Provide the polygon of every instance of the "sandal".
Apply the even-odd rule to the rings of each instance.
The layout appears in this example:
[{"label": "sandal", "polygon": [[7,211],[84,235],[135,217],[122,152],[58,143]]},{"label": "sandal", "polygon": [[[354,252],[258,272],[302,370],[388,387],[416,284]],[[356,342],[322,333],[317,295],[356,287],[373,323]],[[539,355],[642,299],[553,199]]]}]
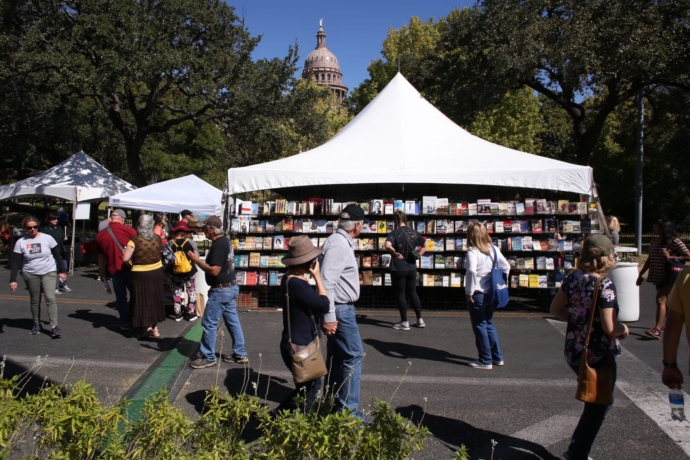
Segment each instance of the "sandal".
[{"label": "sandal", "polygon": [[156,326],[151,332],[151,335],[155,338],[161,337],[160,336],[160,334]]}]

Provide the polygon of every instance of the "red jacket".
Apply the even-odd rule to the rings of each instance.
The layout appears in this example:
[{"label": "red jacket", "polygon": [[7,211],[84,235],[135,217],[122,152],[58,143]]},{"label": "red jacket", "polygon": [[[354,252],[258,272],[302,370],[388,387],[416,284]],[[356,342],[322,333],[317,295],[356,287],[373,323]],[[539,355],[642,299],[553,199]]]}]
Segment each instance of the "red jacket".
[{"label": "red jacket", "polygon": [[[119,248],[106,228],[98,233],[96,238],[99,250],[99,254],[105,254],[107,258],[107,270],[109,274],[119,273],[122,268],[122,252]],[[122,246],[125,247],[132,237],[136,236],[136,232],[133,228],[117,222],[111,222],[109,226]]]}]

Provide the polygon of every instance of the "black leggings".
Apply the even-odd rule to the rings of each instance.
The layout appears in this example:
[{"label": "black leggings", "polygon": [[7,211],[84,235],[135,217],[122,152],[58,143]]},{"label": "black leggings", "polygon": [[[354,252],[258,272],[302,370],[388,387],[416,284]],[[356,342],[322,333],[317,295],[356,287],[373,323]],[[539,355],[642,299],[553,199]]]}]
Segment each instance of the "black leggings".
[{"label": "black leggings", "polygon": [[397,297],[398,305],[401,317],[401,321],[407,321],[407,303],[406,296],[408,297],[418,319],[421,318],[421,303],[416,291],[416,282],[417,274],[415,269],[404,271],[395,271],[391,272],[392,284]]}]

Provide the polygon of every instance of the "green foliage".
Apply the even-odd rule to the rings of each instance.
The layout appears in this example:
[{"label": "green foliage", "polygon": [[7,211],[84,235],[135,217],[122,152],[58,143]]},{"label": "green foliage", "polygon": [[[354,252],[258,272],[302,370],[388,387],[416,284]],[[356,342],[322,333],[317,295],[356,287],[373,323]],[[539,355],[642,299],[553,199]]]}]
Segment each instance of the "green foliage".
[{"label": "green foliage", "polygon": [[[126,420],[127,402],[107,408],[100,404],[92,387],[84,382],[78,382],[63,389],[56,385],[47,386],[39,394],[19,398],[20,378],[0,379],[0,409],[4,415],[0,420],[0,458],[28,457],[33,458],[126,460],[131,459],[322,459],[403,459],[420,450],[429,434],[426,428],[412,423],[393,411],[389,403],[376,400],[371,413],[374,422],[366,424],[347,412],[330,413],[333,399],[325,397],[310,411],[283,412],[273,416],[257,397],[245,394],[221,397],[218,387],[210,389],[205,400],[204,411],[195,423],[171,404],[165,391],[158,392],[145,401],[138,421],[131,423]],[[248,446],[242,434],[251,420],[256,420],[262,437]]]}]

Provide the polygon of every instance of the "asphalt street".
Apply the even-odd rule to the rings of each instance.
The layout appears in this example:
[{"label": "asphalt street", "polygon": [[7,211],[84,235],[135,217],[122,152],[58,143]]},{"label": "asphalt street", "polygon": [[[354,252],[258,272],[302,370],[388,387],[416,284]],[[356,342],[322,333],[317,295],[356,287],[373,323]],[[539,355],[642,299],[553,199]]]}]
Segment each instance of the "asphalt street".
[{"label": "asphalt street", "polygon": [[[362,382],[362,410],[376,398],[388,400],[399,413],[429,427],[433,436],[414,459],[449,459],[461,444],[469,449],[471,458],[491,458],[491,439],[497,442],[494,459],[561,458],[582,409],[582,403],[574,399],[576,377],[563,360],[564,324],[545,314],[504,312],[496,315],[496,325],[507,365],[486,371],[471,369],[466,363],[477,356],[467,312],[428,312],[424,315],[427,328],[400,332],[389,327],[399,319],[396,311],[359,311],[358,320],[366,354]],[[0,352],[6,359],[5,375],[27,372],[30,392],[48,380],[59,383],[85,380],[93,384],[103,402],[112,403],[131,393],[160,366],[161,360],[181,343],[180,339],[194,323],[167,320],[159,325],[162,338],[141,340],[120,331],[112,297],[96,279],[96,268],[78,268],[68,281],[73,290],[58,297],[61,339],[53,340],[48,334],[47,316],[44,320],[45,333],[30,337],[31,319],[28,296],[21,279],[16,293],[9,290],[9,271],[3,268],[0,273],[7,282],[0,292]],[[690,448],[690,423],[671,422],[666,389],[660,382],[662,343],[643,334],[654,322],[654,290],[646,283],[641,290],[641,319],[629,324],[632,334],[623,344],[625,353],[618,359],[619,371],[615,405],[605,421],[591,454],[594,459],[662,458],[671,459],[686,458]],[[253,394],[252,382],[258,382],[257,395],[273,407],[292,389],[291,377],[278,355],[282,316],[276,311],[252,311],[240,313],[250,359],[249,366],[222,363],[219,367],[191,371],[187,366],[174,380],[172,390],[175,405],[195,418],[200,411],[206,390],[217,384],[232,393],[246,388]],[[218,338],[217,352],[231,353],[228,331]],[[679,361],[687,374],[688,346],[683,339]]]}]

